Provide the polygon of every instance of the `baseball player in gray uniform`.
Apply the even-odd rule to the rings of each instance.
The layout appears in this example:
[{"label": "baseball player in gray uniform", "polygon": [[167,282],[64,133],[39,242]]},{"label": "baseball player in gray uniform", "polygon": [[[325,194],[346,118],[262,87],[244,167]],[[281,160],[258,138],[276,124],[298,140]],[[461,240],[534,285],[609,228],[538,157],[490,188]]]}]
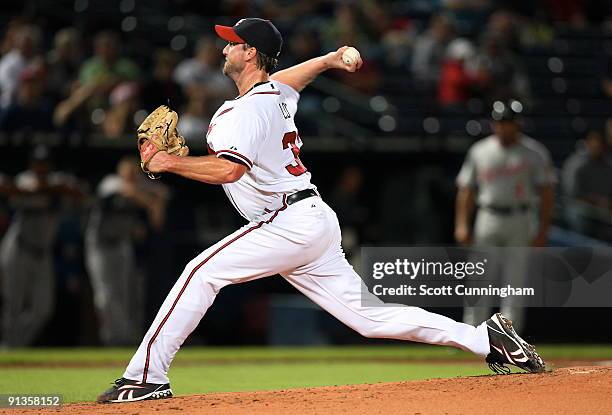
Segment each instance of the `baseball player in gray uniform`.
[{"label": "baseball player in gray uniform", "polygon": [[123,402],[172,397],[168,376],[170,364],[182,344],[203,317],[219,292],[225,286],[279,274],[297,289],[348,326],[367,337],[397,339],[458,347],[485,357],[493,370],[502,370],[504,363],[512,364],[531,372],[542,372],[544,365],[534,348],[519,337],[508,320],[499,313],[474,327],[416,307],[385,307],[381,300],[365,291],[364,283],[347,261],[342,250],[340,228],[336,215],[321,197],[311,181],[311,174],[299,157],[302,142],[294,121],[301,91],[321,73],[330,69],[354,72],[362,65],[361,58],[343,60],[343,56],[350,48],[345,47],[271,75],[281,50],[282,38],[275,26],[267,20],[250,18],[241,20],[232,27],[216,26],[217,35],[228,42],[223,51],[225,59],[223,71],[237,86],[239,97],[224,103],[213,116],[206,139],[211,155],[178,157],[159,151],[149,140],[140,147],[141,159],[150,159],[148,169],[153,173],[172,173],[204,183],[222,185],[230,201],[247,222],[244,226],[203,251],[187,264],[120,379],[98,397],[98,402]]},{"label": "baseball player in gray uniform", "polygon": [[53,267],[53,249],[63,197],[80,195],[72,178],[60,172],[52,172],[47,148],[37,147],[33,153],[30,169],[17,175],[14,180],[14,186],[9,203],[14,212],[11,223],[0,245],[0,264],[4,278],[3,283],[4,300],[3,321],[3,342],[8,346],[25,346],[31,344],[52,315],[55,298],[55,285]]},{"label": "baseball player in gray uniform", "polygon": [[[459,244],[481,247],[515,247],[542,246],[546,245],[553,204],[555,176],[549,153],[545,147],[535,140],[521,133],[519,118],[523,105],[514,99],[507,102],[496,101],[492,113],[494,134],[479,141],[470,148],[464,163],[457,178],[458,192],[456,204],[456,215],[455,238]],[[526,273],[527,256],[515,251],[507,251],[498,267],[499,282],[521,287]],[[502,300],[501,312],[512,320],[515,329],[519,330],[523,325],[525,311],[517,298],[509,297]],[[464,321],[471,325],[490,313],[490,307],[484,297],[477,307],[465,307]],[[477,211],[474,225],[472,230],[471,221],[475,208]]]},{"label": "baseball player in gray uniform", "polygon": [[144,284],[141,271],[137,273],[133,246],[138,227],[143,224],[139,217],[141,212],[145,209],[152,227],[160,228],[164,219],[165,201],[165,189],[160,184],[144,183],[144,179],[140,173],[139,163],[135,157],[125,157],[119,161],[116,173],[105,176],[98,186],[96,203],[91,213],[85,235],[85,259],[94,294],[94,303],[99,321],[99,333],[101,341],[107,345],[122,345],[134,343],[141,334]]}]

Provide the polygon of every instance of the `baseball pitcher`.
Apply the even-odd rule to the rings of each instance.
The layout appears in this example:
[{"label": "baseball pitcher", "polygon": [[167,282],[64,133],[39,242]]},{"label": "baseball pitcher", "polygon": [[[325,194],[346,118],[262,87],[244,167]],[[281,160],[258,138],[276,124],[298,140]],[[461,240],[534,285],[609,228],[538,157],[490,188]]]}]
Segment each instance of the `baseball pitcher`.
[{"label": "baseball pitcher", "polygon": [[397,339],[453,346],[481,355],[498,371],[508,362],[534,373],[543,370],[544,364],[533,348],[518,337],[507,319],[498,314],[475,327],[414,307],[386,307],[374,295],[362,295],[364,284],[345,258],[341,246],[340,228],[335,214],[322,198],[311,181],[311,174],[300,158],[302,142],[295,121],[300,92],[322,72],[332,69],[354,72],[361,67],[362,61],[352,48],[345,47],[271,75],[281,51],[282,36],[271,22],[256,17],[239,20],[233,27],[215,26],[217,34],[228,43],[223,50],[225,61],[222,72],[236,83],[239,95],[223,104],[212,117],[206,138],[210,154],[202,157],[170,155],[145,139],[141,145],[141,158],[147,161],[146,169],[152,174],[171,173],[205,183],[222,185],[230,202],[248,223],[198,255],[186,267],[169,294],[122,377],[97,398],[99,402],[122,402],[170,397],[172,393],[167,375],[170,364],[184,341],[199,323],[221,289],[228,285],[279,274],[297,289],[348,326],[367,337]]}]

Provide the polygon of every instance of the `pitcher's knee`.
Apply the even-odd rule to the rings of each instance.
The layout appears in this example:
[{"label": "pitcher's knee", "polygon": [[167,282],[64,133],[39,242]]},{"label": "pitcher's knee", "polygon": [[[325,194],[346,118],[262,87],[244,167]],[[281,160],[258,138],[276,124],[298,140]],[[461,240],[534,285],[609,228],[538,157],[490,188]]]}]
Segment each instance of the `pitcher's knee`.
[{"label": "pitcher's knee", "polygon": [[197,257],[187,263],[181,275],[181,276],[185,276],[187,277],[193,273],[194,273],[199,270],[199,269],[202,265],[202,261]]},{"label": "pitcher's knee", "polygon": [[222,288],[229,284],[228,280],[222,278],[218,278],[214,272],[212,272],[211,268],[206,265],[193,270],[189,276],[191,279],[189,282],[189,289],[198,290],[204,290],[205,297],[216,296]]}]

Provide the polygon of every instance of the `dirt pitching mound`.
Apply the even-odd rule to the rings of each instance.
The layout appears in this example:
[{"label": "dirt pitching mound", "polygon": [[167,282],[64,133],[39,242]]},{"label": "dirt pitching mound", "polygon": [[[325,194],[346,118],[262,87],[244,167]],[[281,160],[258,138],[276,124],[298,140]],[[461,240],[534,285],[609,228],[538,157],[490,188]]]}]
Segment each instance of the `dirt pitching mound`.
[{"label": "dirt pitching mound", "polygon": [[401,382],[269,391],[226,393],[214,393],[202,395],[177,397],[165,400],[125,404],[71,404],[59,409],[19,412],[11,409],[10,414],[21,413],[111,414],[224,414],[339,414],[476,414],[612,414],[612,367],[585,366],[558,369],[553,372],[535,375],[531,374],[519,374]]}]

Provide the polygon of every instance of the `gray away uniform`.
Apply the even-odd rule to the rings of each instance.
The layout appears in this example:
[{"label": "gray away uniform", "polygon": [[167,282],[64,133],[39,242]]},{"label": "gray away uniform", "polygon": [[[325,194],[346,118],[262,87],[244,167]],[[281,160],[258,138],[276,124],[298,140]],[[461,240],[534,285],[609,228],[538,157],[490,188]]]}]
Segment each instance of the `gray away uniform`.
[{"label": "gray away uniform", "polygon": [[138,219],[138,209],[132,202],[121,195],[123,180],[120,176],[112,174],[105,177],[99,185],[97,191],[98,201],[90,217],[86,232],[86,265],[91,281],[94,294],[94,301],[100,324],[100,338],[103,343],[109,345],[121,345],[130,344],[138,340],[141,334],[143,291],[143,276],[136,269],[133,244],[134,228]]},{"label": "gray away uniform", "polygon": [[[55,301],[55,286],[53,266],[53,246],[59,221],[59,213],[61,202],[59,195],[44,191],[38,192],[38,179],[32,171],[25,171],[15,177],[15,187],[24,192],[12,197],[10,203],[15,211],[13,218],[0,246],[0,263],[2,268],[4,305],[3,318],[3,341],[8,346],[25,346],[31,344],[52,315]],[[59,184],[66,181],[67,177],[60,173],[49,173],[48,178],[49,184]]]},{"label": "gray away uniform", "polygon": [[[555,179],[549,152],[544,146],[532,138],[522,135],[518,143],[509,147],[503,147],[496,136],[492,135],[474,144],[469,151],[457,179],[458,186],[471,188],[477,191],[477,202],[478,208],[473,231],[475,247],[527,247],[536,233],[538,192],[541,186],[554,183]],[[527,256],[511,251],[503,256],[504,262],[498,265],[498,284],[503,285],[509,284],[520,288],[525,281]],[[501,312],[513,320],[515,328],[521,328],[524,318],[524,310],[518,298],[506,297],[502,302]],[[464,322],[471,324],[478,324],[490,315],[490,307],[483,298],[479,307],[465,307]],[[496,265],[490,264],[490,270]]]}]

